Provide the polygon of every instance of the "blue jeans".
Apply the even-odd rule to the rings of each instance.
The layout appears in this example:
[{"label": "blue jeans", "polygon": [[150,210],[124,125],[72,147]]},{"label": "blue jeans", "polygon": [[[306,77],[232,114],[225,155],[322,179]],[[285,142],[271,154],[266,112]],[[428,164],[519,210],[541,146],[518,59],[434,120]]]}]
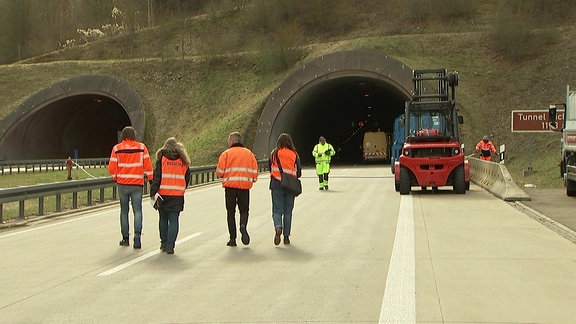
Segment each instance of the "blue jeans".
[{"label": "blue jeans", "polygon": [[121,232],[123,237],[129,237],[130,232],[129,215],[129,202],[131,201],[134,217],[134,232],[140,234],[142,230],[142,206],[143,186],[133,185],[124,185],[118,184],[118,192],[120,203],[120,216]]},{"label": "blue jeans", "polygon": [[291,232],[292,214],[294,206],[295,196],[285,191],[280,189],[279,190],[271,189],[272,201],[272,216],[275,228],[283,228],[283,232],[285,236],[289,236]]},{"label": "blue jeans", "polygon": [[179,219],[180,211],[166,211],[159,208],[159,229],[161,244],[165,245],[167,249],[174,249],[177,237],[179,230]]}]

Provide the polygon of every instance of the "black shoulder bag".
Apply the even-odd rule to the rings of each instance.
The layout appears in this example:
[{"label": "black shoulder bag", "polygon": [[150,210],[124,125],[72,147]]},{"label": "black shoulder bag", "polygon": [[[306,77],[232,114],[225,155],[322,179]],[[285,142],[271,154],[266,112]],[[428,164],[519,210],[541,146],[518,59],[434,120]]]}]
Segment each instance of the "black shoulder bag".
[{"label": "black shoulder bag", "polygon": [[302,192],[302,187],[300,179],[296,177],[284,173],[278,156],[278,152],[275,152],[275,156],[277,163],[279,169],[281,174],[281,178],[280,185],[282,189],[291,193],[295,196],[299,196]]}]

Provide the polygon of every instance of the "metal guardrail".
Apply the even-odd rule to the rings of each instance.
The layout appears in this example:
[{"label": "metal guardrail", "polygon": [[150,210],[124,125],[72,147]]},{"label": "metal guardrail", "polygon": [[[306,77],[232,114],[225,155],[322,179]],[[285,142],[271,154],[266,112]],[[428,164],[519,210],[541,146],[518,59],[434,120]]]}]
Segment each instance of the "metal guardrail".
[{"label": "metal guardrail", "polygon": [[[29,173],[67,170],[67,159],[45,159],[43,160],[4,160],[0,161],[0,175],[19,173]],[[110,158],[87,158],[85,159],[80,159],[72,160],[79,166],[87,168],[107,167]]]},{"label": "metal guardrail", "polygon": [[[33,199],[38,199],[38,215],[45,215],[45,198],[53,196],[56,198],[55,211],[62,212],[62,195],[72,193],[72,209],[78,209],[78,192],[87,192],[87,201],[88,205],[94,204],[93,195],[93,190],[99,190],[99,202],[103,204],[105,196],[104,191],[107,188],[113,188],[112,199],[117,200],[117,190],[116,183],[110,178],[96,178],[98,179],[76,180],[47,184],[0,189],[0,224],[4,221],[3,216],[4,204],[15,202],[19,202],[19,207],[18,218],[22,219],[26,217],[25,212],[25,201]],[[191,174],[190,186],[213,182],[219,179],[216,174],[216,165],[205,166],[190,168]],[[258,160],[259,173],[268,170],[268,160]],[[148,185],[145,181],[144,194],[148,193]]]}]

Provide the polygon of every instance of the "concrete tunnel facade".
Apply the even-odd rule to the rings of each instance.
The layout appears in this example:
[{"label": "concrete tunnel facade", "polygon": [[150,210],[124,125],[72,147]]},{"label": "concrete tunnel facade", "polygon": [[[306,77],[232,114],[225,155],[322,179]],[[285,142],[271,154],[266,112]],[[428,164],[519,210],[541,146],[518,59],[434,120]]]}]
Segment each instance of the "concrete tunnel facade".
[{"label": "concrete tunnel facade", "polygon": [[[314,162],[310,152],[321,134],[339,151],[334,160],[346,163],[356,163],[361,161],[362,136],[365,131],[376,130],[392,132],[394,119],[404,112],[404,102],[410,98],[412,87],[412,69],[396,59],[375,51],[353,50],[332,53],[312,60],[295,70],[270,94],[259,119],[252,149],[259,160],[268,158],[279,134],[286,132],[291,135],[304,164]],[[109,76],[81,76],[57,83],[38,92],[26,100],[10,115],[0,123],[0,160],[49,159],[65,158],[78,149],[80,157],[108,157],[111,147],[118,142],[118,131],[128,124],[136,128],[140,141],[145,128],[145,117],[141,100],[136,91],[123,81]]]},{"label": "concrete tunnel facade", "polygon": [[110,76],[92,76],[88,75],[64,80],[41,90],[27,99],[11,114],[0,122],[0,160],[26,160],[67,158],[76,152],[82,158],[97,158],[108,157],[112,146],[118,143],[118,132],[128,125],[132,125],[136,129],[138,139],[141,140],[144,133],[145,123],[144,112],[140,97],[127,83]]}]

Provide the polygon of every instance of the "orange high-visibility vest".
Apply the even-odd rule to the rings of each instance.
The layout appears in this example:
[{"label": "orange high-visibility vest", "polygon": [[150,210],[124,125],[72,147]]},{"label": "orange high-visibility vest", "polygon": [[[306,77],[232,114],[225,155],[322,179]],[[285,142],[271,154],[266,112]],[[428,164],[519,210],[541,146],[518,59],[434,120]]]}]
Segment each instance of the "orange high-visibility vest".
[{"label": "orange high-visibility vest", "polygon": [[222,187],[226,188],[249,189],[252,187],[253,183],[257,181],[258,173],[258,163],[253,153],[248,149],[241,146],[232,146],[221,154],[218,161],[216,172],[218,176],[222,179]]},{"label": "orange high-visibility vest", "polygon": [[[283,172],[297,178],[296,160],[297,156],[295,152],[287,148],[282,148],[277,151],[278,157],[282,166]],[[270,176],[281,182],[281,175],[276,158],[276,155],[272,157],[271,165]]]},{"label": "orange high-visibility vest", "polygon": [[491,141],[485,142],[481,140],[481,141],[478,142],[476,146],[476,150],[482,151],[480,153],[480,159],[484,160],[491,161],[491,153],[489,152],[495,153],[497,152],[495,147],[493,143]]},{"label": "orange high-visibility vest", "polygon": [[153,176],[153,168],[147,147],[142,143],[133,140],[125,139],[120,143],[115,145],[112,150],[109,162],[108,169],[109,173],[118,184],[127,185],[144,185],[144,176],[151,180]]},{"label": "orange high-visibility vest", "polygon": [[188,166],[184,164],[181,158],[175,160],[171,160],[163,156],[162,159],[162,176],[158,194],[162,196],[183,196],[185,192],[187,185],[185,177],[186,171],[188,170]]}]

